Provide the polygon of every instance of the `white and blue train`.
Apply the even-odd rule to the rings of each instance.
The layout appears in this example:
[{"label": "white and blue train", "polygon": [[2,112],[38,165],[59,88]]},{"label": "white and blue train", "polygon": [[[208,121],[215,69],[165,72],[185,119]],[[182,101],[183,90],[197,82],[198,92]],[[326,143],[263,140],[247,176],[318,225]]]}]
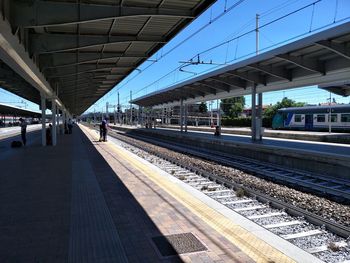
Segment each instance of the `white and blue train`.
[{"label": "white and blue train", "polygon": [[319,106],[292,107],[290,108],[285,108],[279,109],[276,115],[274,116],[272,124],[272,128],[277,129],[309,130],[313,130],[318,131],[328,130],[330,125],[332,130],[339,131],[350,131],[350,104],[345,104],[341,105]]}]

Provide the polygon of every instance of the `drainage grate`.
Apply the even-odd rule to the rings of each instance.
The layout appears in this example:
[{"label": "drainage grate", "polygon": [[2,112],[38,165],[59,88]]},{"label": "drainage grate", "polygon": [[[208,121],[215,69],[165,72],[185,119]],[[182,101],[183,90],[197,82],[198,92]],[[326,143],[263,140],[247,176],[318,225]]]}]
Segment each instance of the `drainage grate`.
[{"label": "drainage grate", "polygon": [[164,236],[153,237],[152,240],[163,257],[172,256],[180,254],[202,251],[208,250],[192,233],[182,233],[180,234],[176,234],[172,235]]}]

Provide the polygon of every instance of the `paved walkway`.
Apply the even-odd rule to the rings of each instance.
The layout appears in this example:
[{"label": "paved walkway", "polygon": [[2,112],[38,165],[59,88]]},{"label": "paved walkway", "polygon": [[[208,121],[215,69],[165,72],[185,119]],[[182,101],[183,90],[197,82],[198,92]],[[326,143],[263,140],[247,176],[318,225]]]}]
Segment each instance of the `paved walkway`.
[{"label": "paved walkway", "polygon": [[[0,146],[8,152],[1,157],[0,194],[0,262],[148,262],[252,262],[256,261],[267,262],[272,259],[281,259],[277,262],[292,262],[281,253],[254,238],[255,246],[251,244],[242,244],[242,239],[238,239],[235,245],[203,217],[193,212],[187,204],[179,202],[178,198],[162,188],[152,176],[152,172],[147,171],[128,155],[114,149],[112,144],[96,142],[93,133],[86,131],[87,137],[76,126],[72,135],[62,135],[58,137],[58,145],[54,147],[40,147],[40,136],[33,134],[28,138],[30,143],[27,147],[18,149],[8,149],[7,142],[0,142]],[[162,257],[151,238],[190,232],[205,245],[207,250],[168,257]],[[268,256],[264,249],[272,252]],[[224,221],[215,213],[218,220]]]}]

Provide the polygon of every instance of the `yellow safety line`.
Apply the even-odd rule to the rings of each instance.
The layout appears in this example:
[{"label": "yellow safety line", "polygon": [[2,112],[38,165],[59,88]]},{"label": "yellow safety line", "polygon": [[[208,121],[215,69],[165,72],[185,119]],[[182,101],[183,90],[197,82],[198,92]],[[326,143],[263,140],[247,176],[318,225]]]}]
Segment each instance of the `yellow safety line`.
[{"label": "yellow safety line", "polygon": [[[114,153],[123,158],[153,181],[179,202],[186,207],[210,226],[236,246],[256,262],[280,263],[289,262],[296,262],[278,250],[257,237],[220,213],[209,207],[204,203],[171,182],[166,178],[157,173],[153,169],[139,161],[131,157],[128,151],[122,149],[116,146],[112,143],[108,142],[104,145],[111,149]],[[96,134],[90,132],[87,128],[80,126],[87,133],[91,136],[97,138]]]}]

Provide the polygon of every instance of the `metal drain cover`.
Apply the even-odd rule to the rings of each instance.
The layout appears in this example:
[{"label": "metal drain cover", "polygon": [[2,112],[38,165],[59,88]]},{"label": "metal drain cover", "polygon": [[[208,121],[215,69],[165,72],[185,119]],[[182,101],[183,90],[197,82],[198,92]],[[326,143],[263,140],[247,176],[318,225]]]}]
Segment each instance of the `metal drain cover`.
[{"label": "metal drain cover", "polygon": [[152,240],[163,257],[171,256],[181,254],[195,252],[208,250],[192,233],[182,233],[180,234],[176,234],[172,235],[162,236],[153,237]]}]

